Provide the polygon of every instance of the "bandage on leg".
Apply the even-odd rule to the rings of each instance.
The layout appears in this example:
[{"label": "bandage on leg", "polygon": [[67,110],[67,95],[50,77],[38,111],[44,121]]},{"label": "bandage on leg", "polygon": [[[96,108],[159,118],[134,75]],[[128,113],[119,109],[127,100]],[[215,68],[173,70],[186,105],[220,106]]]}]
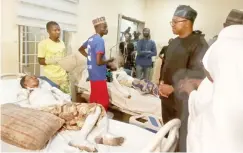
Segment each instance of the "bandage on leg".
[{"label": "bandage on leg", "polygon": [[99,136],[98,135],[95,139],[95,142],[98,144],[102,144],[112,146],[121,146],[123,144],[124,140],[124,138],[122,137],[115,136],[109,133],[106,133],[106,134]]},{"label": "bandage on leg", "polygon": [[97,152],[97,148],[96,150],[95,145],[90,142],[86,140],[83,140],[78,143],[79,144],[72,142],[74,141],[70,141],[69,143],[69,147],[70,146],[80,149],[78,150],[83,150],[89,152]]},{"label": "bandage on leg", "polygon": [[97,125],[99,126],[97,127],[101,129],[103,128],[102,132],[101,133],[101,134],[96,137],[95,138],[95,142],[98,144],[102,144],[112,146],[121,146],[123,144],[124,140],[124,138],[122,137],[116,136],[108,132],[109,122],[109,120],[107,116],[105,116]]},{"label": "bandage on leg", "polygon": [[69,145],[80,149],[80,150],[84,150],[90,152],[95,152],[98,150],[95,147],[95,145],[86,140],[88,136],[88,135],[92,130],[96,123],[101,113],[101,108],[97,106],[95,112],[89,115],[88,116],[86,119],[84,124],[80,132],[76,135],[75,136],[69,143]]}]

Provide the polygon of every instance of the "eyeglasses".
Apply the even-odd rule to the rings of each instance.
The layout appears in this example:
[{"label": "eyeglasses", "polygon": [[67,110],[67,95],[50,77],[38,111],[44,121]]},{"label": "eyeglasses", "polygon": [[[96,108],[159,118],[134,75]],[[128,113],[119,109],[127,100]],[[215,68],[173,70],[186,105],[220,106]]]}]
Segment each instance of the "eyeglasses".
[{"label": "eyeglasses", "polygon": [[181,22],[184,22],[188,20],[184,20],[176,21],[174,20],[170,22],[171,26]]}]

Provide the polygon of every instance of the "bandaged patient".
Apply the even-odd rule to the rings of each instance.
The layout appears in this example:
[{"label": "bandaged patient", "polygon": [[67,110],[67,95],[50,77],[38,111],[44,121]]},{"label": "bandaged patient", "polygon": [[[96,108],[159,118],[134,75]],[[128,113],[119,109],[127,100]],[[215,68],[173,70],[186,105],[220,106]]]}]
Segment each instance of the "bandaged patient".
[{"label": "bandaged patient", "polygon": [[134,78],[128,75],[127,74],[125,71],[114,71],[113,74],[113,83],[114,83],[116,88],[122,93],[127,94],[127,91],[122,89],[122,86],[125,86],[136,89],[137,90],[142,94],[149,94],[153,95],[157,97],[158,95],[158,86],[150,81],[148,80],[142,79],[142,80]]},{"label": "bandaged patient", "polygon": [[[107,81],[111,84],[113,84],[116,89],[120,92],[123,97],[127,98],[131,98],[132,96],[127,89],[128,88],[124,88],[124,86],[126,87],[133,88],[138,91],[143,95],[148,94],[154,95],[154,96],[158,97],[158,86],[150,81],[146,80],[140,80],[132,77],[128,75],[127,74],[124,70],[120,69],[118,70],[110,72],[112,73],[112,81]],[[87,85],[88,72],[86,68],[82,73],[82,77],[79,82],[79,87],[83,87],[87,89],[89,88]]]},{"label": "bandaged patient", "polygon": [[104,109],[101,105],[94,103],[90,104],[86,103],[72,103],[69,95],[65,94],[56,88],[48,86],[45,81],[39,79],[34,76],[24,76],[20,81],[20,85],[22,86],[23,90],[18,94],[18,98],[22,100],[26,98],[25,102],[19,103],[23,107],[27,107],[44,111],[51,113],[65,120],[63,127],[59,130],[80,130],[80,132],[76,135],[72,139],[69,143],[69,145],[85,151],[92,152],[97,151],[94,144],[93,144],[86,139],[90,133],[96,124],[99,129],[101,129],[101,133],[94,139],[97,144],[103,144],[107,145],[118,146],[122,144],[125,138],[115,136],[108,132],[108,119],[106,113]]}]

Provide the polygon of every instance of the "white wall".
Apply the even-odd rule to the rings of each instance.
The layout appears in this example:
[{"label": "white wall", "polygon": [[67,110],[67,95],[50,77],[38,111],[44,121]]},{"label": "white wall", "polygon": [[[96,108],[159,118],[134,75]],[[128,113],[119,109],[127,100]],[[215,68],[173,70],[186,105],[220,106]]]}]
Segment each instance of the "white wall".
[{"label": "white wall", "polygon": [[[152,38],[157,42],[159,51],[162,45],[166,44],[169,38],[173,37],[169,23],[176,8],[180,4],[185,4],[190,5],[198,11],[198,17],[195,23],[195,29],[201,30],[206,34],[207,38],[211,38],[219,32],[227,15],[232,8],[243,9],[243,0],[191,0],[80,0],[78,11],[78,32],[72,36],[73,40],[71,43],[72,50],[76,51],[84,41],[94,33],[92,22],[93,19],[100,16],[105,16],[107,20],[109,28],[109,32],[107,36],[104,37],[106,44],[106,49],[108,53],[110,48],[117,43],[118,14],[122,14],[126,16],[138,19],[138,20],[147,22],[145,26],[151,29]],[[16,7],[15,0],[1,0],[2,5],[1,8],[1,38],[2,44],[1,48],[2,50],[1,67],[3,73],[17,73],[19,68],[18,65],[18,28],[16,24]]]},{"label": "white wall", "polygon": [[[144,9],[145,11],[145,0],[79,0],[78,25],[78,32],[72,36],[72,40],[71,45],[73,51],[77,51],[81,44],[89,37],[94,33],[94,29],[92,24],[92,20],[97,17],[104,16],[106,17],[108,23],[109,33],[108,35],[104,37],[106,44],[106,50],[108,51],[110,47],[116,44],[117,38],[118,14],[122,14],[129,17],[135,18],[142,21],[145,20]],[[1,10],[2,12],[1,18],[2,24],[1,23],[2,28],[1,29],[2,33],[1,37],[2,41],[2,54],[1,63],[2,73],[15,73],[19,71],[18,56],[19,58],[18,41],[18,27],[16,24],[16,0],[1,0],[2,4]]]},{"label": "white wall", "polygon": [[206,35],[206,40],[214,36],[219,33],[223,26],[223,24],[227,16],[231,9],[243,9],[243,0],[186,0],[147,0],[146,5],[147,3],[146,14],[146,27],[149,27],[151,30],[152,37],[157,43],[159,47],[161,47],[166,44],[170,38],[175,37],[171,31],[170,22],[172,18],[173,14],[175,10],[178,5],[189,5],[193,8],[197,10],[198,14],[197,18],[195,22],[195,30],[199,30],[203,31]]},{"label": "white wall", "polygon": [[109,54],[109,49],[117,43],[118,20],[118,14],[122,14],[126,16],[134,18],[138,20],[143,21],[145,20],[145,0],[80,0],[79,17],[79,21],[78,32],[74,37],[73,46],[75,47],[72,49],[76,50],[81,46],[83,42],[87,40],[87,38],[94,34],[94,29],[92,24],[92,20],[96,18],[101,16],[105,16],[108,24],[108,28],[109,32],[107,36],[104,36],[105,41],[106,45],[106,51],[108,56]]},{"label": "white wall", "polygon": [[18,28],[16,24],[15,25],[16,21],[15,15],[16,13],[16,5],[15,0],[1,0],[2,5],[1,8],[1,44],[1,65],[2,73],[14,73],[18,72],[18,67],[19,69],[18,62]]},{"label": "white wall", "polygon": [[2,32],[1,28],[2,30],[2,1],[0,1],[0,11],[1,9],[0,14],[0,75],[2,72],[2,65],[1,67],[2,63],[2,60],[1,62],[2,56],[2,51],[1,53],[2,49],[2,43],[1,38],[2,34],[1,30]]}]

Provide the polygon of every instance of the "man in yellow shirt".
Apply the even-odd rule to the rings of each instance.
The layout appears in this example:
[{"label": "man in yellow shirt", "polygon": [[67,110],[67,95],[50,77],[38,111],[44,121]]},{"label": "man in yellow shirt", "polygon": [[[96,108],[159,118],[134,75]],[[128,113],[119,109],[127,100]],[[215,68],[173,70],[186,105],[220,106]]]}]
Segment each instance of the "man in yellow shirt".
[{"label": "man in yellow shirt", "polygon": [[49,38],[42,41],[38,44],[38,58],[39,64],[44,66],[44,75],[49,79],[58,85],[63,92],[68,93],[70,92],[70,90],[67,72],[62,68],[58,65],[58,61],[64,57],[66,56],[66,54],[65,45],[63,41],[59,39],[60,35],[60,29],[59,24],[53,21],[49,21],[46,25],[47,32],[49,33]]}]

